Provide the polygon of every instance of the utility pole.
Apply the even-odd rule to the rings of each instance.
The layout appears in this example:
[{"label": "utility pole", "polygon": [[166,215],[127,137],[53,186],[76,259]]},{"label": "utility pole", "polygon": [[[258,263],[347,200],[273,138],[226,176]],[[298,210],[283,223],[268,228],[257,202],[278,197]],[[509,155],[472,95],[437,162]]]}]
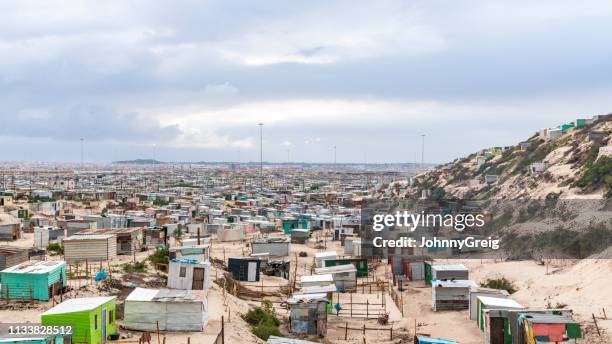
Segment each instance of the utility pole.
[{"label": "utility pole", "polygon": [[425,138],[425,134],[423,134],[421,135],[422,139],[421,160],[421,168],[425,167],[424,166],[424,152]]},{"label": "utility pole", "polygon": [[264,123],[257,123],[260,128],[260,191],[263,191],[263,127]]},{"label": "utility pole", "polygon": [[81,172],[83,171],[84,167],[84,138],[80,138],[80,152],[81,168]]}]

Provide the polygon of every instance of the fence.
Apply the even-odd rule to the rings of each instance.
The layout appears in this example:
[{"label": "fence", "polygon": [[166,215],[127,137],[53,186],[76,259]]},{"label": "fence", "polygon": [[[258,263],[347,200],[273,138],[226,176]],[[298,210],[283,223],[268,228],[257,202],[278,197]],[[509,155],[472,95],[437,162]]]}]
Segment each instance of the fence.
[{"label": "fence", "polygon": [[404,314],[403,299],[403,292],[395,290],[393,286],[389,284],[389,288],[388,291],[391,298],[395,304],[396,306],[400,311],[403,317]]},{"label": "fence", "polygon": [[[334,308],[332,311],[332,315],[355,318],[368,319],[378,319],[378,317],[386,312],[386,301],[383,293],[377,294],[378,303],[377,301],[372,302],[367,298],[364,303],[363,301],[355,302],[353,300],[353,293],[337,293],[333,294],[331,300],[333,305],[340,304],[341,308],[340,310]],[[341,300],[341,296],[342,296],[345,300]],[[347,294],[349,300],[346,300]]]},{"label": "fence", "polygon": [[348,322],[346,322],[344,326],[335,327],[341,330],[343,329],[344,331],[344,341],[348,340],[348,335],[349,331],[357,331],[361,332],[363,336],[365,336],[367,331],[375,331],[379,332],[381,331],[385,332],[389,332],[389,340],[393,340],[393,325],[389,328],[384,328],[380,327],[374,328],[367,328],[365,324],[361,327],[360,328],[350,327],[348,326]]}]

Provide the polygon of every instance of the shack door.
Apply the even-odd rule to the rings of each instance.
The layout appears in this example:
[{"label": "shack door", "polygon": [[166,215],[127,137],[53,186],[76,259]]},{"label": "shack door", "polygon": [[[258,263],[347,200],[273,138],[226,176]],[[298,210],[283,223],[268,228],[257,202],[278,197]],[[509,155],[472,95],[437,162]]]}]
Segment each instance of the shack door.
[{"label": "shack door", "polygon": [[495,318],[490,318],[490,334],[491,344],[504,344],[504,323],[503,318],[497,317],[493,317]]},{"label": "shack door", "polygon": [[102,336],[102,343],[105,343],[107,338],[107,309],[103,307],[102,312],[101,326]]},{"label": "shack door", "polygon": [[204,282],[204,272],[205,272],[204,268],[196,268],[198,267],[194,268],[193,274],[192,289],[197,290],[203,290]]},{"label": "shack door", "polygon": [[256,281],[257,267],[257,263],[255,262],[249,262],[248,264],[248,268],[247,281]]}]

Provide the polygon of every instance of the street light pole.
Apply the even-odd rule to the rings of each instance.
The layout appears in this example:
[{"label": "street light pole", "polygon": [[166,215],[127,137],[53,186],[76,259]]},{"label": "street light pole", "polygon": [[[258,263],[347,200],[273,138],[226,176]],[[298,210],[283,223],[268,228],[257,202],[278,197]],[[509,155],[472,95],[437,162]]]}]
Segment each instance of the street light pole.
[{"label": "street light pole", "polygon": [[421,156],[421,168],[425,167],[424,166],[424,150],[425,138],[425,134],[423,134],[421,135],[422,139],[422,143]]},{"label": "street light pole", "polygon": [[260,128],[260,191],[264,190],[263,189],[263,125],[265,124],[261,123],[257,123]]}]

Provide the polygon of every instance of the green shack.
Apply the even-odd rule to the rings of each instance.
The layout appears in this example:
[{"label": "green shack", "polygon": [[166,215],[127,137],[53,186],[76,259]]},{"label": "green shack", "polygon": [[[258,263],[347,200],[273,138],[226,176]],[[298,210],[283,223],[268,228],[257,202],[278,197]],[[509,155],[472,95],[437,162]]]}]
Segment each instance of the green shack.
[{"label": "green shack", "polygon": [[568,129],[574,128],[574,124],[570,123],[565,123],[567,124],[561,124],[559,127],[564,134]]},{"label": "green shack", "polygon": [[95,344],[106,343],[109,335],[115,334],[117,329],[116,322],[116,296],[111,296],[107,297],[93,297],[69,299],[41,314],[41,321],[44,326],[73,326],[72,342],[76,343],[82,343]]},{"label": "green shack", "polygon": [[308,229],[308,221],[304,220],[290,219],[292,220],[283,220],[282,222],[284,234],[289,234],[291,233],[293,229]]},{"label": "green shack", "polygon": [[58,296],[66,285],[66,263],[63,261],[28,261],[6,269],[1,272],[1,294],[2,298],[22,299],[20,298],[48,301],[54,293]]},{"label": "green shack", "polygon": [[324,267],[330,267],[334,266],[351,264],[355,266],[357,270],[357,277],[368,277],[368,264],[367,259],[363,258],[345,258],[341,259],[328,259],[324,261]]},{"label": "green shack", "polygon": [[588,124],[588,120],[583,118],[578,118],[580,119],[576,119],[575,125],[577,126],[575,127],[579,127],[586,126]]}]

